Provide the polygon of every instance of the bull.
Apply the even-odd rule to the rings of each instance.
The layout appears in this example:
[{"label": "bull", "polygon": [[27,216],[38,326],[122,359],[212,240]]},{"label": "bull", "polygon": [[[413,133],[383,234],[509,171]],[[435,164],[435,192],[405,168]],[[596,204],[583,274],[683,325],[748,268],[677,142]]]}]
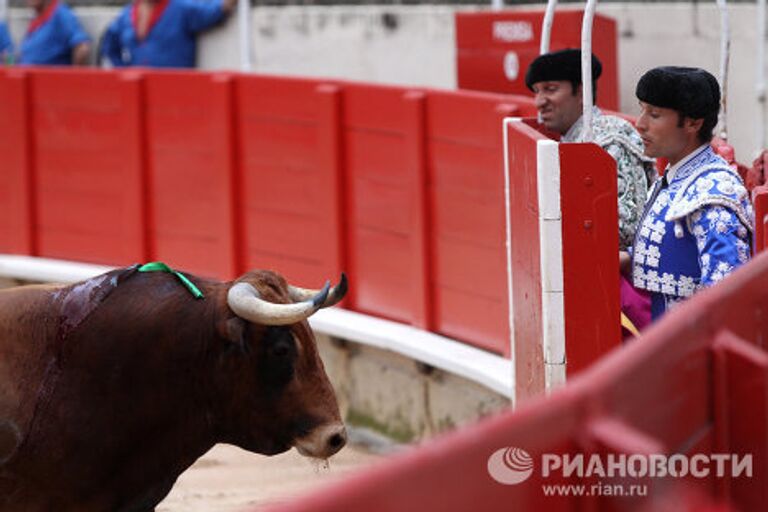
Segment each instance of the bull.
[{"label": "bull", "polygon": [[251,271],[233,282],[224,283],[188,275],[189,283],[203,294],[196,300],[172,273],[138,272],[136,266],[113,271],[75,285],[34,285],[0,291],[0,510],[150,511],[167,495],[179,475],[217,442],[229,443],[259,454],[274,455],[294,447],[306,457],[329,458],[346,444],[346,433],[331,384],[325,372],[307,318],[320,308],[335,305],[347,291],[346,277],[334,288],[307,290],[291,286],[281,275],[267,271]]}]

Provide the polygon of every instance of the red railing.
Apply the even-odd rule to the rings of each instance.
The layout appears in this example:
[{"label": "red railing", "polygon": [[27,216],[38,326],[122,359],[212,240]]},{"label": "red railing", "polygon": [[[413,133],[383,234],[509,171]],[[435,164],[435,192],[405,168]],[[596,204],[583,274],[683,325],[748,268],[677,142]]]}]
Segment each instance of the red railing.
[{"label": "red railing", "polygon": [[[729,510],[754,511],[768,508],[768,329],[768,255],[762,254],[719,285],[700,293],[645,331],[641,338],[603,358],[550,397],[528,402],[517,410],[442,437],[384,463],[378,467],[293,502],[270,508],[275,512],[358,510],[381,512],[404,510],[482,511],[532,510],[667,511]],[[500,484],[489,475],[489,457],[506,446],[526,450],[534,463],[529,479],[515,485]],[[543,455],[583,457],[582,473],[575,471],[570,477],[555,469],[548,477],[542,470]],[[653,473],[637,459],[630,470],[629,458],[650,460],[661,455],[679,459],[664,458],[663,469]],[[588,469],[593,456],[597,457],[605,476],[593,465]],[[571,495],[559,495],[552,487],[559,486]]]},{"label": "red railing", "polygon": [[353,282],[347,307],[440,332],[502,354],[509,354],[503,257],[504,237],[501,118],[509,114],[530,115],[534,110],[529,98],[476,93],[448,93],[429,90],[238,74],[17,68],[0,70],[0,142],[3,153],[0,183],[0,251],[115,265],[160,259],[193,273],[228,278],[253,267],[277,268],[292,281],[315,287],[345,269]]},{"label": "red railing", "polygon": [[752,197],[755,216],[754,253],[762,252],[768,245],[768,185],[762,185],[754,188],[752,192]]}]

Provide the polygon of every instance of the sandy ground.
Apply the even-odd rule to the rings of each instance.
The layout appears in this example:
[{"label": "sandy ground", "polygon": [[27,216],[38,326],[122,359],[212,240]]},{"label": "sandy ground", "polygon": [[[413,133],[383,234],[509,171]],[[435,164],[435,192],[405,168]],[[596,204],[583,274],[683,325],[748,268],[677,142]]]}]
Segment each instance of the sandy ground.
[{"label": "sandy ground", "polygon": [[180,476],[170,494],[157,507],[157,512],[226,512],[258,510],[265,505],[284,501],[300,495],[327,483],[364,469],[385,458],[381,455],[377,455],[355,446],[347,446],[330,460],[327,468],[301,456],[294,449],[280,455],[269,457],[253,454],[232,446],[220,444],[213,448]]}]

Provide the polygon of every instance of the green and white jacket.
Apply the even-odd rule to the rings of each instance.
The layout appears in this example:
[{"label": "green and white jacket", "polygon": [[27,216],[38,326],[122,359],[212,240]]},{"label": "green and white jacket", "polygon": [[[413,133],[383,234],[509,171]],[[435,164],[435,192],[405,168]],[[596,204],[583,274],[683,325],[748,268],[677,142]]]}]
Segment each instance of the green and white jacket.
[{"label": "green and white jacket", "polygon": [[[619,239],[619,248],[623,250],[632,245],[633,239],[640,220],[650,184],[654,181],[657,175],[653,165],[653,160],[644,155],[644,145],[636,129],[627,120],[611,115],[604,115],[597,107],[593,107],[592,120],[594,142],[611,155],[617,163]],[[560,142],[582,142],[584,129],[583,124],[583,117],[580,117],[562,138]]]}]

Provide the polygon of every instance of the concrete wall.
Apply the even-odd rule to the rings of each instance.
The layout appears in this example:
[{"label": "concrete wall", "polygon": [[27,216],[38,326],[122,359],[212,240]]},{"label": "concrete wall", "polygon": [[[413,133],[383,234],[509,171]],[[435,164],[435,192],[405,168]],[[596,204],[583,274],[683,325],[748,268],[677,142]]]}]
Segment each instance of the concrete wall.
[{"label": "concrete wall", "polygon": [[[634,94],[634,87],[642,73],[652,67],[660,65],[682,65],[703,67],[718,76],[720,64],[720,19],[715,5],[680,4],[607,4],[599,8],[601,12],[617,19],[620,36],[619,54],[620,58],[621,110],[631,114],[637,113],[637,103]],[[729,141],[735,146],[737,158],[742,162],[751,163],[757,149],[765,146],[765,141],[757,141],[756,133],[762,107],[757,101],[755,91],[757,64],[755,57],[757,44],[756,10],[754,5],[737,4],[729,7],[731,34],[730,61],[727,98]]]},{"label": "concrete wall", "polygon": [[343,417],[351,425],[372,429],[398,442],[407,442],[424,439],[469,423],[510,406],[509,399],[489,390],[481,385],[420,363],[395,353],[316,333],[319,348],[326,370],[335,389]]}]

